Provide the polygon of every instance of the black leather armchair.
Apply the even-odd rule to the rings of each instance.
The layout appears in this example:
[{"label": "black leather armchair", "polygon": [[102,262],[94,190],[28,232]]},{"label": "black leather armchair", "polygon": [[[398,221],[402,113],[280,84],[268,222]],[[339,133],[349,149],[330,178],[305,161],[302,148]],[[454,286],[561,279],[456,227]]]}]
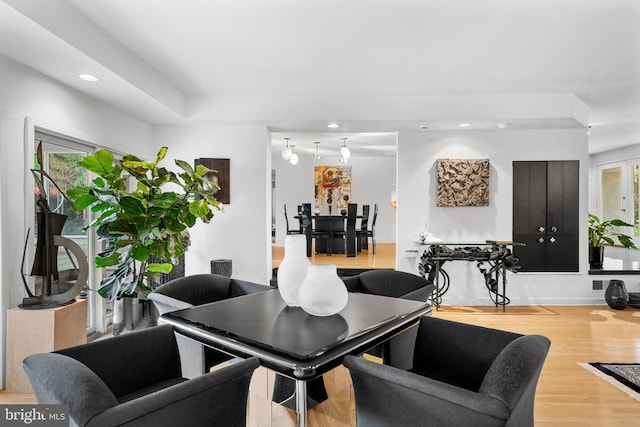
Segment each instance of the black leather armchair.
[{"label": "black leather armchair", "polygon": [[[149,294],[148,298],[153,302],[160,315],[170,312],[195,306],[264,291],[269,290],[270,287],[251,282],[234,279],[225,276],[213,274],[198,274],[175,279],[159,287]],[[183,372],[189,377],[200,375],[213,366],[230,359],[229,355],[215,350],[180,335],[177,337],[183,360]]]},{"label": "black leather armchair", "polygon": [[[410,273],[393,270],[369,270],[354,276],[342,278],[349,292],[355,292],[379,295],[417,301],[427,301],[436,287],[422,277]],[[411,364],[411,356],[416,337],[417,329],[414,327],[367,351],[366,353],[383,358],[383,363],[401,368],[408,368]]]},{"label": "black leather armchair", "polygon": [[181,376],[180,357],[172,326],[162,325],[50,353],[42,353],[29,356],[24,360],[23,365],[38,402],[42,404],[69,404],[71,425],[92,427],[125,426],[133,427],[214,426],[245,426],[249,384],[253,373],[260,363],[254,358],[244,360],[191,380]]},{"label": "black leather armchair", "polygon": [[534,403],[536,386],[550,345],[548,338],[538,335],[524,335],[423,316],[419,326],[413,358],[413,367],[408,370],[382,365],[352,356],[345,357],[344,364],[350,371],[355,391],[357,425],[369,427],[394,426],[414,426],[420,423],[437,426],[475,426],[502,426],[525,427],[534,425]]}]

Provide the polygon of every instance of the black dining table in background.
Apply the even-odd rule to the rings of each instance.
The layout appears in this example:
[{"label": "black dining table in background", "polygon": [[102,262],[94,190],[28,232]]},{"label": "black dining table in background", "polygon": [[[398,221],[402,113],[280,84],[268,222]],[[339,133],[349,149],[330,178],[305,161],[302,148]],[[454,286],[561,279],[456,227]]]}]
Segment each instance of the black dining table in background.
[{"label": "black dining table in background", "polygon": [[[303,230],[307,237],[307,255],[309,258],[312,254],[312,243],[314,240],[313,231],[323,232],[340,233],[344,235],[347,227],[347,215],[312,215],[311,227],[303,227]],[[329,253],[327,244],[331,245],[331,254],[345,254],[345,246],[347,246],[347,256],[352,257],[357,255],[355,241],[353,245],[345,245],[344,236],[329,238],[315,238],[315,253]],[[294,217],[299,220],[302,220],[302,216],[298,215]],[[361,214],[355,218],[362,219]],[[355,232],[355,223],[354,225],[354,234]]]}]

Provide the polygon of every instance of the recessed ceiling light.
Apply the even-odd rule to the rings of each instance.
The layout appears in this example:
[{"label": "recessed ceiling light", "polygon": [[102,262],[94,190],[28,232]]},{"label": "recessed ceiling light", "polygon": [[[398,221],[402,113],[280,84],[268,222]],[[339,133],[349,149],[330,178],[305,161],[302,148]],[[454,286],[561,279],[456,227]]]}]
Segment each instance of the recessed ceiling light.
[{"label": "recessed ceiling light", "polygon": [[461,123],[457,126],[462,127],[467,127],[471,126],[471,123]]},{"label": "recessed ceiling light", "polygon": [[500,123],[498,124],[498,128],[503,129],[508,127],[512,125],[512,123],[506,122],[504,123]]},{"label": "recessed ceiling light", "polygon": [[428,130],[430,128],[426,125],[422,125],[420,129],[424,131]]},{"label": "recessed ceiling light", "polygon": [[99,78],[93,75],[89,74],[79,74],[79,78],[85,81],[91,82],[95,82],[99,81]]},{"label": "recessed ceiling light", "polygon": [[339,128],[339,124],[335,123],[331,123],[327,126],[330,128]]}]

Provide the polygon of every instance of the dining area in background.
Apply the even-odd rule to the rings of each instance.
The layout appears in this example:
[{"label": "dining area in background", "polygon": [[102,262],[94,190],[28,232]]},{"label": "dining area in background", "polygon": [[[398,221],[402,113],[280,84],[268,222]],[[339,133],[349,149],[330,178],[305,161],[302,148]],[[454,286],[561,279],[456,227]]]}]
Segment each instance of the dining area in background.
[{"label": "dining area in background", "polygon": [[312,209],[312,203],[303,203],[298,206],[298,214],[293,217],[298,221],[298,227],[289,223],[287,208],[285,203],[284,210],[287,231],[287,235],[294,234],[305,234],[307,238],[307,256],[311,257],[313,253],[331,256],[335,254],[342,254],[348,257],[355,257],[360,251],[369,249],[368,238],[372,239],[372,253],[375,254],[375,226],[378,210],[378,206],[374,203],[373,216],[369,223],[370,205],[364,205],[359,213],[358,203],[349,203],[341,209],[339,214],[321,214],[318,208]]}]

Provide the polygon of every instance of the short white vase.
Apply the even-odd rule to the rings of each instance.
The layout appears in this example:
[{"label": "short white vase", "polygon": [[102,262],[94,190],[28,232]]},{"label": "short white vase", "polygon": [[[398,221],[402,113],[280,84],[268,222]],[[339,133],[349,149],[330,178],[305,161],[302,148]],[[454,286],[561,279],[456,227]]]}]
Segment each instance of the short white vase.
[{"label": "short white vase", "polygon": [[285,248],[284,257],[278,268],[277,277],[278,290],[282,298],[288,306],[299,307],[298,296],[300,287],[307,273],[307,269],[311,264],[306,255],[306,244],[307,246],[306,235],[287,235],[285,239]]},{"label": "short white vase", "polygon": [[330,316],[336,314],[346,307],[348,300],[348,293],[343,281],[338,277],[336,266],[331,264],[317,264],[308,267],[306,276],[300,287],[298,298],[299,304],[304,311],[312,315],[319,316]]}]

